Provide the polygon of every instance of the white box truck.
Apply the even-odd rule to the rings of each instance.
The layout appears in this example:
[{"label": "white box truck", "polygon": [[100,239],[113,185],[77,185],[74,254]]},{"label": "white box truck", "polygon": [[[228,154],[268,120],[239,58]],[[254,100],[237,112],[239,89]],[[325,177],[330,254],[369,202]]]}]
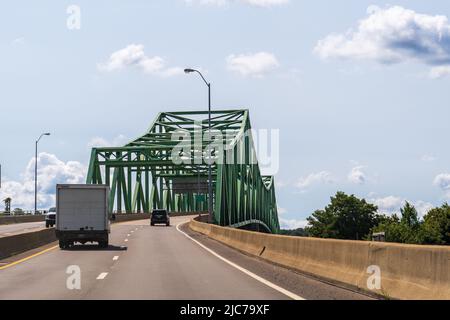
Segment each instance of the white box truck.
[{"label": "white box truck", "polygon": [[110,228],[110,214],[108,206],[109,190],[109,186],[105,185],[58,184],[56,188],[56,237],[58,238],[60,248],[65,249],[71,246],[76,242],[83,244],[87,242],[98,242],[100,247],[108,247]]}]

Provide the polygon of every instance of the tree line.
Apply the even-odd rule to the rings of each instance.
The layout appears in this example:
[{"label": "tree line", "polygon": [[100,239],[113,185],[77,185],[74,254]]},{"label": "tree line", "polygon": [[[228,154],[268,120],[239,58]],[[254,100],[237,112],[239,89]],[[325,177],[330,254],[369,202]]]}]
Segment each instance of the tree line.
[{"label": "tree line", "polygon": [[413,244],[450,245],[450,207],[448,203],[444,203],[441,207],[432,208],[421,220],[415,207],[407,201],[399,212],[392,215],[379,214],[377,205],[369,203],[364,199],[360,199],[353,195],[348,195],[343,192],[337,192],[335,196],[331,197],[331,202],[323,209],[314,211],[311,216],[307,218],[308,225],[305,229],[289,230],[282,230],[282,234],[326,238],[354,240],[371,240],[373,233],[385,232],[385,241],[390,242]]}]

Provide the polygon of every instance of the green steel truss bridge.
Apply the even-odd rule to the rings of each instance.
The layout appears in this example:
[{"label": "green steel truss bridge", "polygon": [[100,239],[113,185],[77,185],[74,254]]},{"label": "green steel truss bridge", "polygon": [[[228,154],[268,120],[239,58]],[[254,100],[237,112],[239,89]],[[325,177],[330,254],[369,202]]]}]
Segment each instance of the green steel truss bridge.
[{"label": "green steel truss bridge", "polygon": [[278,233],[279,225],[273,176],[262,176],[258,164],[254,147],[248,110],[227,110],[225,111],[212,111],[211,126],[211,135],[208,134],[207,112],[199,111],[169,112],[159,113],[149,130],[142,136],[121,147],[111,147],[93,148],[86,183],[91,184],[106,184],[110,186],[109,206],[117,211],[126,213],[149,212],[153,209],[164,208],[171,212],[208,212],[208,193],[207,189],[208,161],[212,161],[213,201],[213,222],[219,225]]}]

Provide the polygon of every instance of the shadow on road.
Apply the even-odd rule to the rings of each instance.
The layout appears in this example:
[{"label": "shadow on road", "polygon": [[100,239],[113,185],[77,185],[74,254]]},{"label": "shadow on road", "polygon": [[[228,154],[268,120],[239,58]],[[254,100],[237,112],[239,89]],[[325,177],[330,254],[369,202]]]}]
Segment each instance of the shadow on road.
[{"label": "shadow on road", "polygon": [[79,244],[75,244],[75,245],[70,247],[64,250],[73,251],[126,251],[128,247],[124,246],[120,246],[110,245],[106,248],[102,248],[95,244],[89,244],[83,245]]}]

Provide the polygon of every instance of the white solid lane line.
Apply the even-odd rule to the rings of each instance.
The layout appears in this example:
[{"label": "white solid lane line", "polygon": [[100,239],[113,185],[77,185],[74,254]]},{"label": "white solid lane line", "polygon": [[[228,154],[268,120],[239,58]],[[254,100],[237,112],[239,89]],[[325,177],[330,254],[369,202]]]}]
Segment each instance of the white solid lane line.
[{"label": "white solid lane line", "polygon": [[119,256],[114,256],[113,259],[113,261],[115,261],[119,259]]},{"label": "white solid lane line", "polygon": [[179,226],[189,222],[181,222],[176,227],[177,231],[178,231],[198,245],[207,251],[221,260],[242,272],[260,282],[281,293],[285,295],[294,300],[306,300],[306,299],[291,292],[265,279],[238,265],[221,256],[198,241],[189,236],[188,234],[183,231],[179,229]]},{"label": "white solid lane line", "polygon": [[100,273],[100,275],[95,279],[100,280],[106,279],[104,278],[109,274],[106,272],[102,272],[104,273]]}]

